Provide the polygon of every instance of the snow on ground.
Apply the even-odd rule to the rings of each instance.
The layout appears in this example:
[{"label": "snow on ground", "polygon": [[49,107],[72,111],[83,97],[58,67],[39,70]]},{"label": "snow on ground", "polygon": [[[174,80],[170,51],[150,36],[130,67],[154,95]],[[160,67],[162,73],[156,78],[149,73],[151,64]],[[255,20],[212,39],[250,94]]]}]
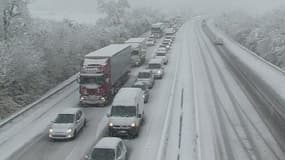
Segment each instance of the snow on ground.
[{"label": "snow on ground", "polygon": [[[165,160],[178,158],[184,160],[230,160],[250,160],[254,159],[263,160],[280,160],[285,156],[260,115],[256,111],[254,107],[260,103],[253,100],[250,94],[245,90],[243,85],[230,69],[218,50],[213,45],[203,32],[198,21],[194,20],[184,25],[178,34],[173,48],[170,52],[170,61],[166,68],[165,77],[161,80],[157,80],[155,85],[150,94],[150,100],[145,109],[146,120],[138,138],[126,140],[129,151],[129,159],[155,159],[158,151],[166,114],[166,109],[170,95],[170,89],[175,73],[175,64],[179,64],[172,108],[170,127],[166,144]],[[1,145],[0,150],[1,160],[12,152],[11,148],[15,149],[24,144],[29,144],[17,152],[11,159],[80,159],[99,137],[103,136],[106,125],[106,113],[110,108],[83,108],[87,115],[88,125],[74,141],[52,143],[48,141],[46,129],[53,115],[62,108],[77,106],[79,95],[76,84],[66,92],[64,97],[55,97],[56,108],[48,109],[43,106],[44,112],[40,109],[35,111],[28,117],[24,117],[22,121],[17,123],[0,134]],[[270,80],[265,75],[270,71],[270,76],[274,76],[274,83],[283,82],[282,72],[273,69],[254,57],[247,54],[232,42],[224,39],[227,46],[231,46],[231,52],[239,51],[238,57],[245,63],[255,64],[256,74],[264,77],[265,81]],[[131,80],[135,79],[136,74],[143,67],[133,69]],[[281,95],[283,90],[275,88],[281,85],[272,83],[272,89],[281,90]],[[153,47],[148,57],[153,54]],[[11,137],[3,139],[7,135]]]}]

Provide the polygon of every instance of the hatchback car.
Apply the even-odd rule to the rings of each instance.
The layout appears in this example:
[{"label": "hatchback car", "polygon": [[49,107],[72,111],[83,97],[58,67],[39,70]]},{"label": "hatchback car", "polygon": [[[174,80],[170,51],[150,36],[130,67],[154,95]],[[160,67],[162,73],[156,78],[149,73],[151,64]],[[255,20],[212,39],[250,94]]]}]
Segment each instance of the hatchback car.
[{"label": "hatchback car", "polygon": [[150,93],[149,92],[148,86],[145,82],[139,81],[135,82],[132,86],[134,88],[139,88],[143,90],[143,93],[144,103],[147,103],[148,102]]},{"label": "hatchback car", "polygon": [[88,155],[85,156],[85,159],[88,160],[126,160],[127,158],[127,148],[123,140],[119,138],[115,137],[104,137],[97,143],[91,152],[90,156]]},{"label": "hatchback car", "polygon": [[149,89],[153,88],[153,87],[155,83],[154,77],[152,71],[150,70],[141,70],[143,71],[139,71],[139,73],[138,73],[136,81],[140,81],[143,82],[147,84]]},{"label": "hatchback car", "polygon": [[75,138],[79,132],[86,124],[86,118],[84,113],[81,109],[77,108],[70,108],[68,109],[67,109],[58,114],[57,115],[54,121],[52,121],[49,127],[49,138],[52,139],[68,139]]}]

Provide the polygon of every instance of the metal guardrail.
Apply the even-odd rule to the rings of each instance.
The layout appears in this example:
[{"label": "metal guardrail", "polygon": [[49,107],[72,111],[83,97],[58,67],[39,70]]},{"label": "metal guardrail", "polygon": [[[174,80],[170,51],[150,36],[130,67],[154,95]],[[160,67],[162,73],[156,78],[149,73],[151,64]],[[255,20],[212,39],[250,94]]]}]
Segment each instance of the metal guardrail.
[{"label": "metal guardrail", "polygon": [[1,128],[12,121],[18,117],[22,115],[36,106],[49,98],[66,88],[66,87],[70,85],[77,80],[78,74],[78,73],[72,76],[71,77],[60,84],[58,85],[54,88],[50,90],[44,95],[39,99],[36,101],[25,107],[19,111],[15,113],[9,117],[0,122],[0,128]]}]

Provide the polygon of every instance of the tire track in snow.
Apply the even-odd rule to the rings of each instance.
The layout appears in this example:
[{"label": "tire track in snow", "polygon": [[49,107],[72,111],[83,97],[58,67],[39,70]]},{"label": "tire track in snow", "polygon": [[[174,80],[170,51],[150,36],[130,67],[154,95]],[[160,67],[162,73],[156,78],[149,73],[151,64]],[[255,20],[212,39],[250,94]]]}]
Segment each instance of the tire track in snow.
[{"label": "tire track in snow", "polygon": [[[212,54],[209,54],[211,51],[211,50],[206,42],[205,45],[208,51],[209,51],[208,54],[209,55],[216,68],[220,78],[224,85],[224,87],[227,92],[230,99],[234,106],[234,108],[241,122],[243,127],[246,130],[247,136],[248,134],[250,139],[249,139],[254,146],[251,146],[254,148],[252,148],[255,153],[255,157],[256,156],[258,160],[260,160],[262,159],[260,153],[261,152],[257,150],[258,146],[254,144],[253,139],[253,135],[250,133],[249,128],[247,125],[251,125],[252,129],[253,127],[255,131],[259,137],[260,138],[262,139],[264,143],[274,156],[277,160],[281,160],[279,156],[276,153],[259,130],[254,124],[247,114],[242,108],[240,104],[236,98],[235,97],[233,93],[230,89],[229,85],[222,73],[220,69],[220,68],[215,60],[215,59]],[[205,37],[202,38],[205,40]]]}]

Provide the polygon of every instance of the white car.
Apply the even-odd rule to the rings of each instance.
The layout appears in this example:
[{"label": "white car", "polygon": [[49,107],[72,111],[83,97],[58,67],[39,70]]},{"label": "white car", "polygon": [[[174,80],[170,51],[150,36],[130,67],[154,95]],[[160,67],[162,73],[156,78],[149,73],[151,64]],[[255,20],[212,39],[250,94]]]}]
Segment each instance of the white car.
[{"label": "white car", "polygon": [[126,160],[127,158],[127,148],[123,140],[119,138],[115,137],[104,137],[97,143],[91,152],[91,154],[90,155],[86,155],[85,158],[87,160]]},{"label": "white car", "polygon": [[160,47],[162,48],[158,48],[157,52],[156,50],[156,54],[155,58],[161,58],[163,60],[163,64],[167,65],[166,64],[168,63],[167,50],[166,48]]},{"label": "white car", "polygon": [[54,121],[52,121],[49,127],[49,138],[52,139],[71,139],[76,137],[79,132],[86,124],[86,118],[84,112],[79,108],[71,108],[67,109],[58,114],[57,115]]},{"label": "white car", "polygon": [[146,45],[150,46],[154,46],[155,44],[155,39],[154,38],[150,38],[146,41]]},{"label": "white car", "polygon": [[154,76],[154,78],[158,79],[162,79],[164,75],[163,60],[159,58],[154,58],[150,60],[148,64],[148,69],[151,70]]},{"label": "white car", "polygon": [[138,73],[136,81],[141,81],[147,84],[149,89],[153,88],[155,82],[154,77],[151,71],[152,70],[143,70]]},{"label": "white car", "polygon": [[156,53],[160,53],[165,54],[167,53],[167,49],[164,47],[159,47],[156,51]]}]

